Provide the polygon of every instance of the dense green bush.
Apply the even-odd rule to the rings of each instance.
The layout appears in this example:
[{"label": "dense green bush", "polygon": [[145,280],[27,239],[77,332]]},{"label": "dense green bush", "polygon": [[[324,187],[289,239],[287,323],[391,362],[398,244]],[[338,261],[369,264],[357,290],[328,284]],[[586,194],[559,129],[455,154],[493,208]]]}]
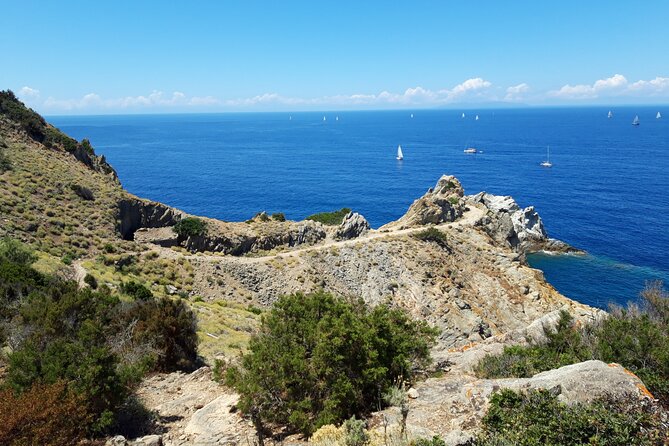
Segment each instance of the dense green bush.
[{"label": "dense green bush", "polygon": [[152,292],[144,285],[133,281],[131,281],[121,284],[121,291],[125,294],[132,297],[136,300],[150,300],[153,296]]},{"label": "dense green bush", "polygon": [[337,211],[317,213],[307,217],[306,220],[310,220],[314,221],[319,222],[326,225],[340,225],[343,221],[346,215],[352,211],[348,208],[343,208]]},{"label": "dense green bush", "polygon": [[47,125],[45,120],[37,113],[27,108],[18,99],[10,89],[5,91],[0,91],[0,112],[12,120],[20,124],[23,129],[34,139],[41,142],[44,140],[44,130]]},{"label": "dense green bush", "polygon": [[627,308],[612,308],[609,317],[598,323],[579,328],[575,326],[572,318],[564,311],[555,330],[546,330],[547,341],[536,345],[506,347],[501,355],[484,357],[475,370],[480,377],[492,378],[509,377],[527,377],[543,371],[586,360],[593,359],[619,363],[639,376],[650,390],[665,406],[669,406],[669,296],[660,282],[649,285],[641,294],[641,306],[631,305]]},{"label": "dense green bush", "polygon": [[10,161],[4,152],[3,148],[1,146],[0,148],[0,174],[1,174],[6,171],[11,170],[11,163]]},{"label": "dense green bush", "polygon": [[[2,240],[0,253],[0,348],[10,345],[5,384],[16,393],[16,398],[32,401],[31,391],[41,385],[51,386],[63,382],[85,412],[78,422],[78,432],[84,430],[89,434],[101,433],[113,427],[118,409],[124,407],[133,387],[145,373],[156,370],[192,369],[197,358],[195,316],[182,300],[154,299],[149,295],[131,302],[123,302],[105,286],[96,292],[89,288],[79,289],[76,283],[42,275],[29,266],[35,256],[18,242]],[[49,424],[26,427],[24,432],[49,432]],[[17,410],[12,419],[33,421]],[[58,426],[65,421],[56,419],[52,424]],[[59,413],[46,407],[44,413]],[[10,435],[22,435],[20,428]],[[33,423],[48,423],[40,418]]]},{"label": "dense green bush", "polygon": [[173,230],[181,237],[185,238],[191,236],[200,236],[205,235],[207,231],[207,227],[206,222],[198,218],[194,217],[188,217],[181,220],[174,225]]},{"label": "dense green bush", "polygon": [[279,213],[275,213],[271,214],[271,217],[273,220],[282,222],[286,221],[286,218],[284,213],[278,212]]},{"label": "dense green bush", "polygon": [[435,243],[444,248],[448,248],[448,242],[446,234],[434,227],[430,227],[424,230],[414,233],[413,237],[419,240],[427,242],[431,242]]},{"label": "dense green bush", "polygon": [[474,443],[478,446],[534,446],[538,445],[557,446],[602,445],[612,446],[659,445],[667,438],[666,426],[662,425],[661,417],[650,405],[633,398],[623,403],[611,400],[597,402],[590,404],[581,404],[567,405],[559,401],[556,395],[546,390],[538,390],[527,393],[519,393],[505,389],[492,396],[488,412],[484,418],[482,432]]},{"label": "dense green bush", "polygon": [[394,382],[412,379],[415,367],[424,367],[429,361],[429,349],[437,333],[423,322],[414,322],[402,311],[382,305],[370,310],[360,301],[345,301],[323,292],[307,295],[298,294],[281,297],[263,319],[260,333],[249,342],[250,353],[244,356],[239,367],[229,368],[226,380],[241,393],[239,406],[259,427],[268,422],[284,424],[305,434],[310,434],[323,425],[340,422],[355,415],[361,415],[379,407],[381,397]]}]

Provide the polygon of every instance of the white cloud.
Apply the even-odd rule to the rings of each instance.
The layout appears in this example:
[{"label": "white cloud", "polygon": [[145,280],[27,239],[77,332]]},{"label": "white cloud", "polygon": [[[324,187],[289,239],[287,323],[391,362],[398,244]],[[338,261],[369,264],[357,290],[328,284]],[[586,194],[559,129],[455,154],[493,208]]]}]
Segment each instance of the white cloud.
[{"label": "white cloud", "polygon": [[635,82],[629,86],[629,90],[633,92],[644,92],[648,93],[652,95],[658,94],[669,90],[669,78],[665,77],[657,77],[649,81],[641,80]]},{"label": "white cloud", "polygon": [[37,89],[32,88],[28,86],[23,86],[19,91],[19,97],[28,99],[37,98],[40,96],[40,91]]},{"label": "white cloud", "polygon": [[657,77],[651,80],[641,80],[631,83],[622,74],[615,74],[614,76],[604,79],[597,80],[593,84],[565,85],[558,90],[548,92],[546,96],[555,98],[580,100],[623,96],[641,98],[661,95],[664,93],[669,93],[669,78],[665,77]]},{"label": "white cloud", "polygon": [[527,83],[522,83],[517,85],[508,87],[506,90],[506,94],[504,99],[507,101],[518,101],[523,99],[525,93],[526,93],[531,89]]},{"label": "white cloud", "polygon": [[176,91],[169,95],[165,95],[162,91],[155,90],[148,95],[130,96],[118,98],[106,99],[95,93],[89,93],[78,99],[70,99],[62,100],[51,97],[49,97],[44,101],[43,106],[50,111],[65,111],[99,109],[106,110],[120,110],[146,108],[152,108],[186,106],[210,106],[220,104],[220,101],[211,96],[199,97],[189,97],[184,93]]}]

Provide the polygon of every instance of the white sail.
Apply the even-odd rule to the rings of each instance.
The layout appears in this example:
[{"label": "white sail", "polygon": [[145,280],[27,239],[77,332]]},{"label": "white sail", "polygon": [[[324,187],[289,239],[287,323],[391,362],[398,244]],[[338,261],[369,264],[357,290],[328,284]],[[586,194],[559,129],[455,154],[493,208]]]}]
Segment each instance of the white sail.
[{"label": "white sail", "polygon": [[543,167],[552,167],[552,163],[550,161],[550,149],[551,148],[547,147],[547,159],[540,164]]},{"label": "white sail", "polygon": [[338,115],[336,118],[336,121],[340,120],[339,119]]},{"label": "white sail", "polygon": [[410,116],[412,118],[414,118],[414,114],[412,112]]},{"label": "white sail", "polygon": [[613,115],[611,111],[609,111],[607,116],[608,118],[612,118]]},{"label": "white sail", "polygon": [[465,118],[465,114],[463,111],[462,116],[462,118]]},{"label": "white sail", "polygon": [[662,117],[660,112],[658,110],[656,117],[656,119],[660,119]]},{"label": "white sail", "polygon": [[640,124],[640,123],[638,115],[636,115],[632,123],[632,125],[637,126]]},{"label": "white sail", "polygon": [[476,114],[475,120],[479,120],[479,116],[477,115]]},{"label": "white sail", "polygon": [[326,121],[326,117],[324,115],[323,117],[323,121]]},{"label": "white sail", "polygon": [[403,160],[403,154],[402,150],[401,145],[398,145],[397,154],[397,160]]}]

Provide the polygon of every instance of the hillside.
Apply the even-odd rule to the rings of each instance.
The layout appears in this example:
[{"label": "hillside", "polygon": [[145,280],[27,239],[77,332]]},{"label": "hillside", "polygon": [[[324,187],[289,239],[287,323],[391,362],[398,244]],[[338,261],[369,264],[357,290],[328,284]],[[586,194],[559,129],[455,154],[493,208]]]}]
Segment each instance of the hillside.
[{"label": "hillside", "polygon": [[[545,378],[481,379],[472,371],[486,354],[501,354],[508,345],[544,341],[563,313],[571,315],[577,327],[598,323],[604,313],[562,296],[525,262],[525,253],[537,250],[578,253],[576,249],[548,237],[543,221],[532,207],[521,209],[512,198],[482,193],[469,197],[456,177],[445,175],[423,196],[418,198],[401,218],[374,231],[361,214],[341,211],[297,222],[261,213],[246,222],[226,222],[187,214],[168,205],[141,199],[124,190],[111,166],[96,152],[87,140],[76,141],[44,121],[37,113],[26,108],[11,92],[0,92],[0,236],[23,241],[38,257],[32,265],[38,272],[73,281],[83,291],[100,287],[120,299],[119,305],[142,305],[137,290],[191,309],[197,319],[197,345],[201,363],[218,368],[238,364],[243,353],[249,353],[249,339],[260,331],[262,314],[269,314],[282,296],[327,293],[352,302],[359,298],[368,308],[385,307],[401,310],[415,321],[425,322],[439,332],[432,349],[433,364],[419,371],[424,379],[403,404],[412,409],[408,418],[395,406],[370,416],[369,430],[380,429],[383,424],[406,424],[415,438],[443,437],[449,445],[471,444],[494,392],[501,387],[526,389],[562,387],[570,400],[588,403],[610,390],[612,382],[629,394],[644,395],[644,384],[621,367],[608,367],[597,360],[550,373]],[[143,403],[157,414],[155,432],[160,432],[162,444],[244,444],[258,434],[236,409],[238,394],[213,382],[211,368],[205,367],[191,374],[180,372],[155,375],[139,384],[137,394]]]}]

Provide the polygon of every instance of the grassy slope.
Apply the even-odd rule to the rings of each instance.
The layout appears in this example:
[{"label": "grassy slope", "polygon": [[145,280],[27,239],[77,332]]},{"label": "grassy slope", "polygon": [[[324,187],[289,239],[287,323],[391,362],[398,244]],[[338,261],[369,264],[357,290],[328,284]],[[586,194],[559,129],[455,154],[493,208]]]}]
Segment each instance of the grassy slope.
[{"label": "grassy slope", "polygon": [[[0,173],[0,236],[10,236],[28,243],[37,251],[39,259],[35,266],[44,272],[53,273],[60,271],[66,273],[71,260],[78,261],[100,283],[114,287],[131,280],[144,284],[156,295],[166,295],[166,285],[171,285],[187,295],[192,289],[194,277],[193,267],[188,260],[177,256],[161,257],[147,246],[121,239],[117,231],[117,202],[129,196],[113,175],[94,170],[78,160],[68,151],[49,148],[29,136],[18,123],[0,110],[0,149],[11,165],[11,169]],[[241,307],[202,302],[194,295],[189,300],[199,316],[201,352],[208,360],[219,354],[234,354],[244,349],[252,332],[258,327],[259,316]],[[82,199],[71,187],[76,185],[89,189],[94,195],[94,201]],[[129,266],[118,268],[113,263],[129,256],[134,260]]]}]

